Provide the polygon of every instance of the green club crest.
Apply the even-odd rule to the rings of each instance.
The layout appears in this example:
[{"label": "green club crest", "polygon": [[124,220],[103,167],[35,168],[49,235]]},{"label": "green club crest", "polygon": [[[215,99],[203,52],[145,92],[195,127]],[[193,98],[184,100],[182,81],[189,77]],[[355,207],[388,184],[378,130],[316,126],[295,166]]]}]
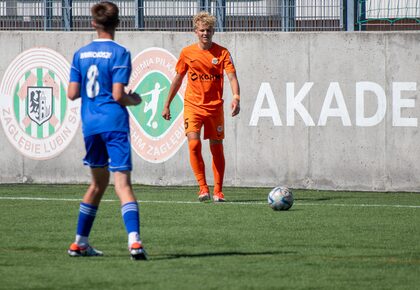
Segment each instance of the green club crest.
[{"label": "green club crest", "polygon": [[133,60],[133,70],[128,88],[136,92],[142,97],[142,103],[137,106],[129,107],[131,132],[132,146],[135,152],[142,158],[147,161],[154,163],[160,163],[165,161],[172,157],[179,149],[185,141],[183,122],[183,97],[185,90],[185,84],[183,84],[171,104],[171,121],[166,121],[161,115],[164,104],[167,98],[172,79],[175,75],[175,67],[177,60],[172,54],[165,50],[160,48],[150,48],[139,53]]},{"label": "green club crest", "polygon": [[0,118],[7,137],[13,146],[24,155],[35,160],[49,159],[58,155],[68,146],[76,133],[80,122],[79,112],[80,108],[80,100],[73,102],[68,102],[66,96],[68,80],[69,65],[65,58],[53,50],[45,48],[34,48],[23,52],[14,59],[7,69],[3,77],[0,88],[0,109],[4,112]]}]

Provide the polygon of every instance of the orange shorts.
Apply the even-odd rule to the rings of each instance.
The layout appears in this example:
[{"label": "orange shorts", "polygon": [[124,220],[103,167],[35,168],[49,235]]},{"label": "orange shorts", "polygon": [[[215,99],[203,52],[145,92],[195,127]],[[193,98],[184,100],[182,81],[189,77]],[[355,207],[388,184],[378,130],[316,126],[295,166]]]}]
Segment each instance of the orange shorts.
[{"label": "orange shorts", "polygon": [[222,105],[219,110],[216,110],[210,113],[209,112],[203,113],[197,111],[192,108],[184,107],[184,120],[185,134],[188,134],[190,132],[195,132],[200,134],[202,128],[204,125],[204,139],[220,140],[224,140],[224,113]]}]

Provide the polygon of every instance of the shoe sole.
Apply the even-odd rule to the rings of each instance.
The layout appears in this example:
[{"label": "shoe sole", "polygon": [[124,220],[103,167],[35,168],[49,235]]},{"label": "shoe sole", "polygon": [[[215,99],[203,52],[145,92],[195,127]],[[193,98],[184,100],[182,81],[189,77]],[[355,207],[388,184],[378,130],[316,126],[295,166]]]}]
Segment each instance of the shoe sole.
[{"label": "shoe sole", "polygon": [[104,255],[102,254],[95,254],[87,255],[80,253],[79,253],[72,251],[73,252],[68,251],[69,256],[72,257],[100,257]]},{"label": "shoe sole", "polygon": [[147,256],[146,256],[142,254],[140,255],[131,255],[131,260],[137,261],[138,260],[142,260],[146,261],[148,260]]},{"label": "shoe sole", "polygon": [[70,257],[98,257],[103,256],[103,253],[89,254],[85,254],[79,251],[69,250],[67,251]]},{"label": "shoe sole", "polygon": [[70,257],[78,257],[82,256],[81,253],[80,253],[73,251],[68,250],[68,253]]},{"label": "shoe sole", "polygon": [[210,200],[210,195],[209,194],[205,195],[199,196],[199,198],[198,198],[200,202],[202,202]]},{"label": "shoe sole", "polygon": [[142,252],[135,254],[131,254],[131,259],[134,260],[148,260],[147,254],[143,251]]},{"label": "shoe sole", "polygon": [[213,196],[213,201],[216,202],[225,202],[227,201],[223,198],[221,198]]}]

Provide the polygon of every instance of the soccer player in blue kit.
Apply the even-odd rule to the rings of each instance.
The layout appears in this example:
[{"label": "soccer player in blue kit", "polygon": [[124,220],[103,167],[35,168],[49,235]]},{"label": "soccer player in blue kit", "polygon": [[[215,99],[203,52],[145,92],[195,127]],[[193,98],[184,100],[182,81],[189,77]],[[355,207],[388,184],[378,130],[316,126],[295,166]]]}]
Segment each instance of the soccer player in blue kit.
[{"label": "soccer player in blue kit", "polygon": [[131,72],[131,56],[128,50],[114,41],[115,31],[119,23],[119,8],[112,2],[104,1],[96,4],[91,8],[92,20],[92,26],[96,29],[98,38],[89,44],[79,49],[74,55],[70,73],[70,81],[68,89],[68,99],[73,100],[81,97],[81,112],[83,133],[86,151],[86,155],[83,160],[85,165],[91,168],[92,181],[80,205],[75,242],[70,245],[68,252],[71,257],[84,256],[103,256],[102,252],[90,246],[88,238],[102,197],[109,183],[110,171],[113,172],[116,193],[120,200],[122,216],[128,235],[128,247],[132,260],[146,260],[147,256],[140,239],[140,226],[139,207],[131,185],[131,177],[130,173],[132,169],[129,123],[129,117],[126,106],[136,105],[141,102],[140,96],[134,92],[125,92],[124,88],[128,84]]}]

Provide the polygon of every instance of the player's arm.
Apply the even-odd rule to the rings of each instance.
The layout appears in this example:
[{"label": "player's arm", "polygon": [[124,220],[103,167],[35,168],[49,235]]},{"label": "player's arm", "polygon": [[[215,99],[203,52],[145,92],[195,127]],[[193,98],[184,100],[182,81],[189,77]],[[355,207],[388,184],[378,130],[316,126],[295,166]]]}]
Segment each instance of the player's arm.
[{"label": "player's arm", "polygon": [[171,117],[170,112],[170,105],[172,101],[179,89],[182,84],[183,79],[185,75],[185,73],[183,74],[177,73],[172,81],[172,83],[170,87],[167,99],[164,105],[164,107],[162,113],[162,117],[167,120],[170,120]]},{"label": "player's arm", "polygon": [[68,87],[67,96],[72,101],[77,99],[80,98],[80,84],[77,82],[70,82]]},{"label": "player's arm", "polygon": [[232,117],[238,115],[240,111],[240,89],[239,82],[236,75],[236,72],[229,72],[227,74],[230,84],[233,96],[233,99],[231,103],[231,109]]},{"label": "player's arm", "polygon": [[120,104],[122,106],[131,106],[140,104],[142,100],[140,96],[135,92],[133,92],[130,90],[127,94],[124,89],[125,88],[125,84],[121,83],[114,83],[112,89],[112,93],[114,100]]}]

